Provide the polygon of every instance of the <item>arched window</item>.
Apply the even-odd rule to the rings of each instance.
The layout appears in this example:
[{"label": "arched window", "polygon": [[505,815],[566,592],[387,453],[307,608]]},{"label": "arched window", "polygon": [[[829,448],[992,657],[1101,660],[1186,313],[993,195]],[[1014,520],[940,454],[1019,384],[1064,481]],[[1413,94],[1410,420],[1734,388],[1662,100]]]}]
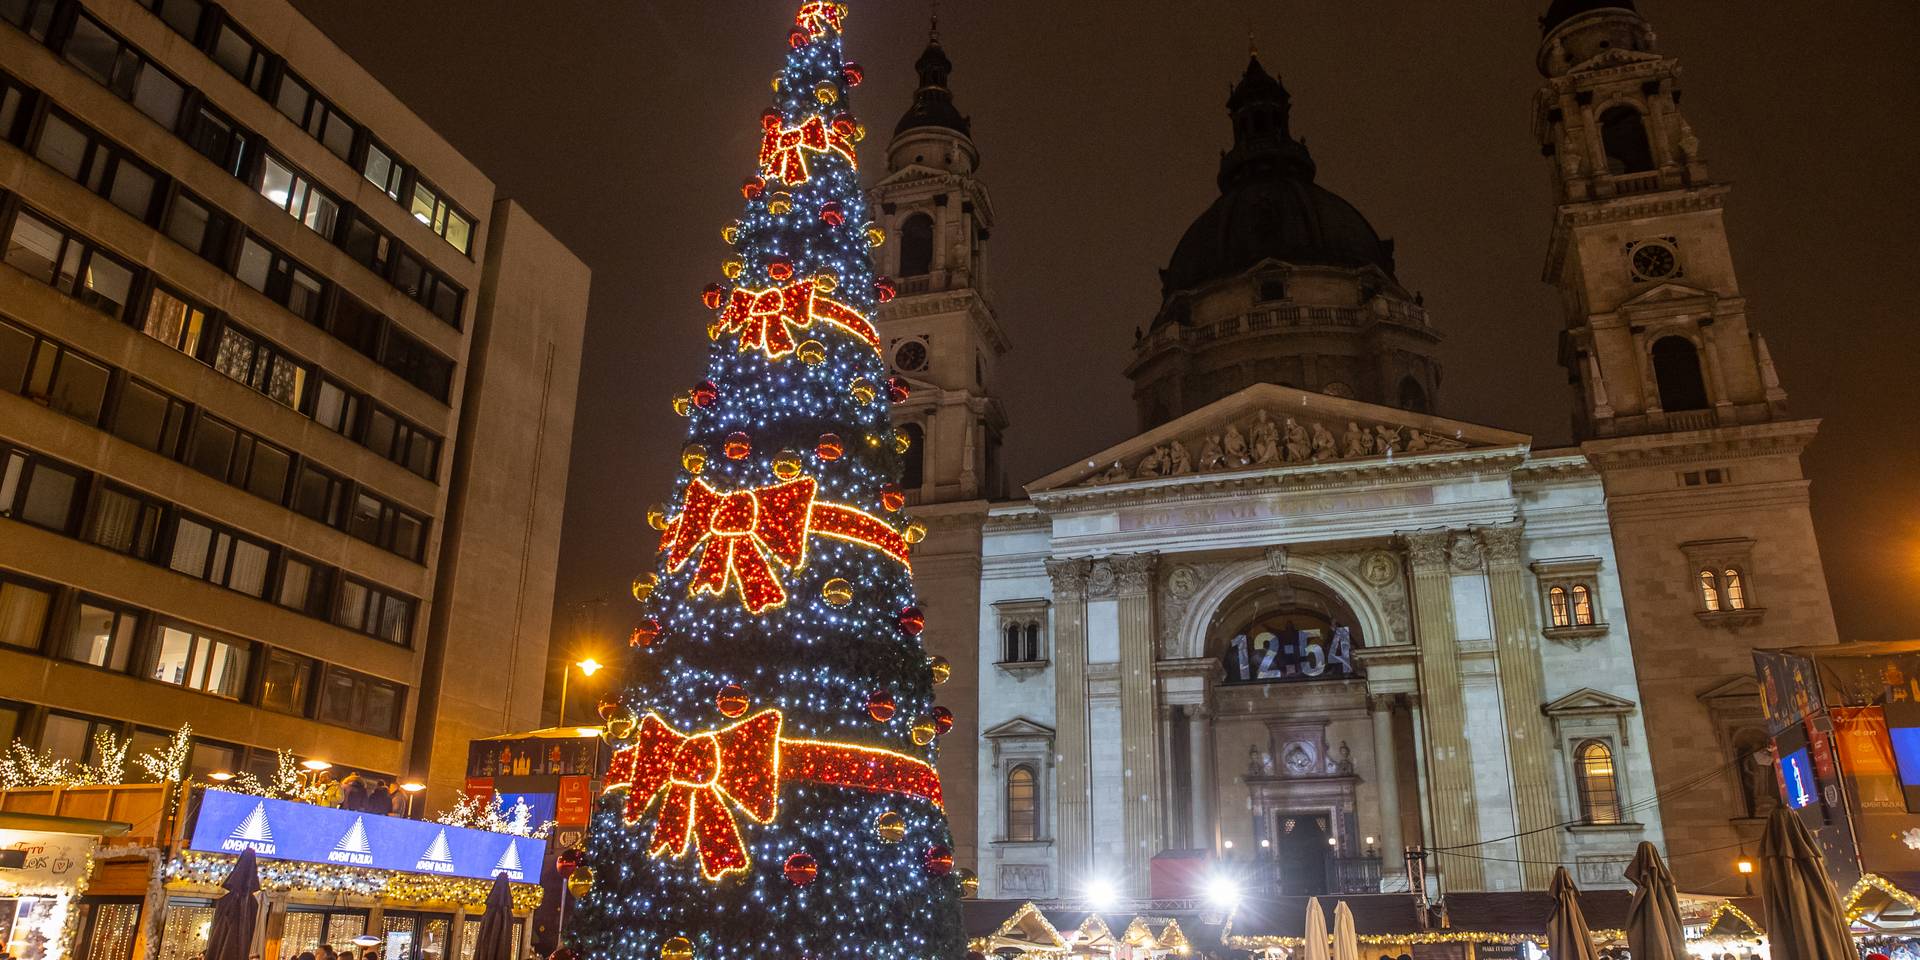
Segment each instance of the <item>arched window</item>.
[{"label": "arched window", "polygon": [[1677,335],[1663,338],[1653,345],[1652,354],[1655,377],[1662,408],[1669,412],[1707,409],[1710,405],[1697,348],[1689,339]]},{"label": "arched window", "polygon": [[1738,569],[1728,568],[1722,573],[1723,597],[1726,609],[1735,611],[1747,609],[1747,605],[1742,574]]},{"label": "arched window", "polygon": [[1564,588],[1559,586],[1553,586],[1549,592],[1550,611],[1552,626],[1557,627],[1571,626],[1571,619],[1568,594]]},{"label": "arched window", "polygon": [[1022,626],[1017,623],[1007,623],[1003,629],[1003,660],[1010,663],[1025,662],[1022,653]]},{"label": "arched window", "polygon": [[1017,842],[1030,842],[1038,839],[1038,821],[1037,785],[1032,767],[1021,765],[1013,768],[1008,775],[1006,785],[1006,840]]},{"label": "arched window", "polygon": [[1651,171],[1656,168],[1643,116],[1637,109],[1626,105],[1618,105],[1604,112],[1599,119],[1602,141],[1608,164],[1608,174],[1619,175]]},{"label": "arched window", "polygon": [[1721,595],[1715,575],[1712,570],[1702,570],[1699,574],[1699,583],[1704,609],[1708,612],[1719,612],[1722,608]]},{"label": "arched window", "polygon": [[1414,377],[1410,376],[1403,378],[1400,387],[1399,408],[1417,413],[1429,413],[1429,403],[1426,391]]},{"label": "arched window", "polygon": [[916,492],[925,484],[925,433],[923,428],[916,424],[906,424],[901,428],[908,437],[910,445],[903,457],[904,462],[901,483],[902,488],[909,493]]},{"label": "arched window", "polygon": [[1580,811],[1585,822],[1592,824],[1613,824],[1622,822],[1613,755],[1609,747],[1601,741],[1586,741],[1577,749],[1576,777],[1579,785]]},{"label": "arched window", "polygon": [[900,277],[914,277],[927,275],[931,270],[934,247],[934,223],[931,217],[923,213],[916,213],[905,220],[900,229]]},{"label": "arched window", "polygon": [[1573,622],[1577,625],[1586,626],[1596,623],[1590,588],[1583,584],[1572,587]]},{"label": "arched window", "polygon": [[1035,662],[1042,659],[1040,651],[1040,626],[1038,622],[1028,622],[1024,628],[1024,636],[1023,659],[1027,662]]}]

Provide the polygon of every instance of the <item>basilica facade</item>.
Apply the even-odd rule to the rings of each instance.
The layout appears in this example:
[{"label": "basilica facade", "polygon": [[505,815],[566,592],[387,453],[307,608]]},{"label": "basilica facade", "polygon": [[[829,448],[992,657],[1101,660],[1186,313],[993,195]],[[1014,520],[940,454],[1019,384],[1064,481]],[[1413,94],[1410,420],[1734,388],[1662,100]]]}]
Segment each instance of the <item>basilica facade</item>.
[{"label": "basilica facade", "polygon": [[945,698],[967,704],[941,758],[960,859],[980,872],[983,897],[1078,897],[1097,887],[1133,897],[1178,896],[1194,862],[1226,864],[1271,891],[1301,894],[1544,889],[1559,864],[1586,886],[1616,886],[1639,841],[1660,845],[1687,891],[1731,894],[1733,847],[1752,837],[1775,794],[1752,677],[1751,649],[1836,639],[1798,457],[1818,424],[1793,418],[1764,339],[1749,326],[1721,216],[1728,189],[1712,179],[1680,104],[1679,70],[1631,0],[1556,0],[1543,19],[1535,129],[1556,177],[1545,278],[1562,291],[1561,355],[1573,388],[1574,446],[1541,450],[1530,437],[1442,416],[1441,322],[1396,279],[1396,251],[1358,210],[1329,189],[1291,121],[1291,93],[1255,58],[1232,91],[1219,197],[1174,249],[1126,373],[1133,383],[1138,435],[1009,491],[997,455],[1010,419],[996,398],[995,366],[1009,348],[983,270],[994,217],[970,129],[947,84],[953,66],[936,38],[919,62],[920,86],[873,196],[902,294],[880,318],[893,367],[915,387],[897,420],[916,442],[905,484],[932,532],[915,556],[931,648],[956,666]]}]

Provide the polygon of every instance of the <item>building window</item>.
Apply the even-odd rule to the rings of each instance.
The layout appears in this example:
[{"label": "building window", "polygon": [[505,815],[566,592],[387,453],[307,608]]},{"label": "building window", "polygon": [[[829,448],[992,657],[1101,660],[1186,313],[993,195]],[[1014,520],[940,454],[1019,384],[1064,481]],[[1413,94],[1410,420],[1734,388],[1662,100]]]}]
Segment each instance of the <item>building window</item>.
[{"label": "building window", "polygon": [[1580,626],[1590,626],[1595,624],[1596,620],[1591,588],[1584,584],[1576,584],[1572,589],[1572,611],[1574,624]]},{"label": "building window", "polygon": [[925,213],[914,213],[903,222],[900,229],[901,250],[900,257],[900,276],[905,277],[918,277],[930,274],[934,252],[934,220]]},{"label": "building window", "polygon": [[216,370],[286,406],[299,409],[305,394],[304,388],[308,372],[305,365],[275,346],[230,323],[221,324],[212,365]]},{"label": "building window", "polygon": [[151,679],[235,700],[244,696],[251,657],[250,645],[243,642],[199,634],[189,629],[168,625],[160,629],[149,675]]},{"label": "building window", "polygon": [[164,21],[170,28],[191,42],[197,42],[201,20],[206,6],[201,0],[139,0]]},{"label": "building window", "polygon": [[314,321],[319,315],[325,283],[318,274],[266,245],[250,233],[242,243],[239,259],[233,272],[238,279],[305,320]]},{"label": "building window", "polygon": [[290,555],[283,558],[276,598],[278,605],[317,618],[327,618],[335,572],[330,568]]},{"label": "building window", "polygon": [[331,241],[341,212],[341,204],[336,198],[318,186],[308,177],[277,156],[269,153],[264,158],[258,193],[269,201],[316,233]]},{"label": "building window", "polygon": [[470,253],[473,225],[473,220],[453,207],[441,193],[424,181],[416,179],[412,196],[411,212],[414,217],[463,254]]},{"label": "building window", "polygon": [[38,749],[52,753],[55,757],[77,763],[88,763],[94,761],[93,746],[102,734],[118,735],[120,724],[110,721],[60,713],[50,713],[44,718]]},{"label": "building window", "polygon": [[175,523],[172,549],[168,564],[170,569],[257,598],[264,596],[273,557],[272,546],[190,516],[180,516]]},{"label": "building window", "polygon": [[204,201],[185,191],[176,191],[170,203],[162,224],[166,235],[197,255],[217,265],[224,263],[230,218]]},{"label": "building window", "polygon": [[0,645],[30,650],[40,650],[54,596],[54,589],[14,579],[0,579]]},{"label": "building window", "polygon": [[135,273],[132,267],[49,221],[23,210],[17,217],[7,243],[4,261],[39,281],[49,285],[112,317],[119,317],[132,291]]},{"label": "building window", "polygon": [[1601,138],[1608,165],[1608,174],[1619,175],[1651,171],[1656,168],[1644,119],[1640,111],[1629,105],[1617,105],[1605,111],[1599,118]]},{"label": "building window", "polygon": [[262,670],[260,706],[269,710],[295,716],[305,716],[308,710],[316,669],[315,661],[285,651],[269,649],[265,655]]},{"label": "building window", "polygon": [[1623,822],[1612,751],[1606,744],[1596,740],[1583,742],[1577,750],[1577,771],[1582,819],[1589,824],[1615,824]]},{"label": "building window", "polygon": [[76,470],[19,449],[0,450],[0,518],[11,518],[69,536],[73,534],[79,509],[84,499],[85,475]]},{"label": "building window", "polygon": [[1709,409],[1710,403],[1697,348],[1690,340],[1683,336],[1673,335],[1661,339],[1652,346],[1652,357],[1656,382],[1662,409],[1671,412]]},{"label": "building window", "polygon": [[380,143],[370,142],[367,147],[366,154],[361,167],[364,178],[397,203],[402,195],[402,187],[406,172],[405,164]]},{"label": "building window", "polygon": [[1400,388],[1400,408],[1411,412],[1423,414],[1429,412],[1429,400],[1426,390],[1413,376],[1403,378]]},{"label": "building window", "polygon": [[190,118],[182,135],[190,147],[231,176],[240,178],[248,168],[255,139],[254,135],[222,113],[203,103],[197,107],[194,115]]},{"label": "building window", "polygon": [[1699,574],[1699,583],[1704,609],[1709,612],[1719,612],[1723,609],[1721,596],[1716,578],[1712,570],[1702,570]]},{"label": "building window", "polygon": [[345,507],[347,486],[346,481],[310,463],[302,463],[291,506],[297,512],[311,519],[331,527],[340,527]]},{"label": "building window", "polygon": [[0,17],[25,31],[36,40],[45,40],[58,0],[7,0],[0,3]]},{"label": "building window", "polygon": [[[69,62],[169,130],[175,129],[186,94],[185,86],[159,69],[141,52],[122,41],[89,15],[82,12],[76,19],[71,35],[64,45],[63,54]],[[54,4],[42,2],[48,8]]]},{"label": "building window", "polygon": [[156,286],[150,297],[141,328],[145,334],[189,356],[198,356],[201,336],[209,315],[208,309],[185,299],[164,287]]},{"label": "building window", "polygon": [[1572,623],[1567,589],[1559,586],[1553,586],[1549,592],[1549,599],[1551,622],[1554,627],[1567,627]]},{"label": "building window", "polygon": [[[33,90],[10,77],[0,73],[0,140],[19,145],[23,141],[32,113],[29,105],[36,94]],[[0,7],[0,16],[4,16],[7,11]]]},{"label": "building window", "polygon": [[1006,789],[1006,839],[1011,842],[1029,842],[1038,839],[1038,821],[1037,784],[1033,769],[1025,765],[1013,767],[1008,775]]},{"label": "building window", "polygon": [[56,111],[48,113],[43,123],[34,152],[35,156],[92,192],[106,198],[127,213],[143,222],[148,222],[154,211],[161,177],[154,170],[67,115]]},{"label": "building window", "polygon": [[275,102],[277,109],[342,160],[349,160],[358,127],[340,113],[334,105],[318,95],[292,72],[283,72]]},{"label": "building window", "polygon": [[88,599],[80,602],[61,654],[66,659],[119,672],[126,671],[138,631],[139,619],[137,614]]},{"label": "building window", "polygon": [[1003,644],[1004,662],[1013,663],[1033,663],[1043,660],[1040,644],[1040,624],[1035,621],[1008,621],[1003,626]]},{"label": "building window", "polygon": [[171,459],[178,454],[181,438],[187,418],[187,407],[183,402],[141,381],[128,378],[122,382],[112,418],[111,431],[120,438]]},{"label": "building window", "polygon": [[111,369],[91,359],[75,353],[61,344],[4,321],[0,321],[0,390],[17,393],[42,405],[90,425],[98,425],[105,408]]},{"label": "building window", "polygon": [[440,402],[445,403],[450,399],[454,366],[452,361],[443,357],[394,325],[389,327],[380,362],[387,369]]},{"label": "building window", "polygon": [[333,621],[338,626],[404,646],[409,645],[411,624],[416,601],[359,580],[343,577],[335,606]]},{"label": "building window", "polygon": [[270,58],[266,50],[229,21],[220,23],[213,37],[209,54],[217,64],[257,94],[264,95]]},{"label": "building window", "polygon": [[336,667],[329,667],[323,680],[318,720],[384,736],[392,736],[397,728],[403,689],[397,685]]},{"label": "building window", "polygon": [[164,504],[114,484],[103,483],[97,493],[84,532],[84,540],[120,554],[148,561],[155,559],[165,513]]},{"label": "building window", "polygon": [[918,492],[926,481],[925,466],[926,461],[925,430],[917,424],[906,424],[901,429],[908,438],[909,446],[902,458],[903,462],[901,487],[910,493]]},{"label": "building window", "polygon": [[1743,578],[1739,569],[1729,568],[1722,572],[1723,598],[1726,609],[1734,611],[1745,610],[1747,606]]}]

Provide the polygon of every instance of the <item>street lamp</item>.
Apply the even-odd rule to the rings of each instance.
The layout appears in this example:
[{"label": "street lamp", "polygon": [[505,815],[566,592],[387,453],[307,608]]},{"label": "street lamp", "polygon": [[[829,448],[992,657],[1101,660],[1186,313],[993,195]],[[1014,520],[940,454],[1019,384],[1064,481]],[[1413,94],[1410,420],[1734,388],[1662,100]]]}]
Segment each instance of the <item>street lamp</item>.
[{"label": "street lamp", "polygon": [[412,820],[415,816],[413,806],[415,798],[426,789],[426,785],[418,781],[410,781],[399,785],[399,789],[406,793],[406,817]]},{"label": "street lamp", "polygon": [[559,725],[566,726],[566,709],[568,688],[571,672],[577,668],[584,677],[590,678],[605,666],[592,658],[588,658],[577,662],[567,664],[563,671],[563,681],[560,702]]},{"label": "street lamp", "polygon": [[231,772],[222,770],[213,772],[208,775],[209,779],[219,783],[225,783],[235,779],[235,774]]}]

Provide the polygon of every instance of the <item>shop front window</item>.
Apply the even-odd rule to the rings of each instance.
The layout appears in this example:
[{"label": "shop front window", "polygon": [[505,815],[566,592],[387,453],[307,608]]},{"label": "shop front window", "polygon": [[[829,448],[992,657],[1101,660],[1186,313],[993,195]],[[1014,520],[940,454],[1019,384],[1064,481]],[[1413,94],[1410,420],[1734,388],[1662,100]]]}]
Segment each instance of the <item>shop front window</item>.
[{"label": "shop front window", "polygon": [[131,960],[134,940],[137,934],[141,908],[140,901],[117,901],[102,902],[85,901],[78,905],[80,937],[76,941],[76,960]]},{"label": "shop front window", "polygon": [[167,906],[160,943],[154,960],[185,960],[204,955],[214,911],[211,901],[199,899],[172,899]]}]

